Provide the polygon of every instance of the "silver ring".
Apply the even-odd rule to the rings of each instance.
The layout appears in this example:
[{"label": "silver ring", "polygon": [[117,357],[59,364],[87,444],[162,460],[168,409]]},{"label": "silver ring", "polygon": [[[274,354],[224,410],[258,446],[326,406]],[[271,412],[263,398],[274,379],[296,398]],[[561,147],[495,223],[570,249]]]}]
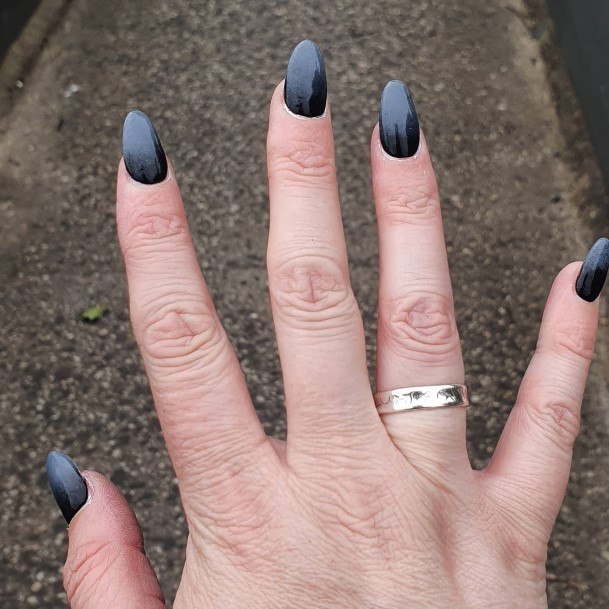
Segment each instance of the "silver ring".
[{"label": "silver ring", "polygon": [[385,414],[410,410],[433,408],[464,407],[469,406],[469,392],[466,385],[435,385],[427,386],[399,388],[389,391],[378,392],[374,394],[374,401],[379,414]]}]

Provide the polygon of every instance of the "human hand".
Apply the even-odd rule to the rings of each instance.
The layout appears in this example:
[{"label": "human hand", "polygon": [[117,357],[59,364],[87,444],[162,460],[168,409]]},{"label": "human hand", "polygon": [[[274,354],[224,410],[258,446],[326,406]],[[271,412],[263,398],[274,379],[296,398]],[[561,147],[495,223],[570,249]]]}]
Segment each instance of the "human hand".
[{"label": "human hand", "polygon": [[[259,423],[234,352],[216,314],[196,260],[176,179],[150,122],[139,112],[126,118],[117,192],[118,230],[128,276],[132,320],[179,485],[189,531],[183,576],[174,605],[177,609],[296,608],[393,609],[538,608],[546,606],[545,561],[548,539],[566,487],[585,382],[597,330],[598,296],[609,267],[609,240],[597,241],[583,264],[573,262],[558,275],[548,299],[537,348],[493,459],[485,471],[472,471],[466,452],[464,407],[377,414],[369,384],[361,317],[349,283],[334,164],[333,143],[323,61],[314,44],[299,44],[289,63],[286,84],[278,87],[272,99],[267,147],[271,211],[268,264],[272,308],[285,385],[288,432],[286,443],[266,437]],[[380,266],[377,383],[379,391],[404,387],[464,383],[464,371],[454,314],[437,188],[427,148],[411,101],[402,83],[391,82],[383,92],[380,127],[373,131],[371,149],[374,193],[379,227]],[[54,451],[47,462],[52,489],[70,525],[65,584],[72,609],[160,609],[165,604],[156,577],[145,556],[137,520],[116,487],[94,471],[80,474],[66,457]]]}]

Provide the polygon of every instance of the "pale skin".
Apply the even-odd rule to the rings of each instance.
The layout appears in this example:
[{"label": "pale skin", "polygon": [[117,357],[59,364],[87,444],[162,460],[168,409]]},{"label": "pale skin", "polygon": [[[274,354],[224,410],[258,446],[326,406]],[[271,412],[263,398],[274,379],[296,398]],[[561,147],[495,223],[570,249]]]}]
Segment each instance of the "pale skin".
[{"label": "pale skin", "polygon": [[[586,379],[597,330],[598,304],[583,301],[573,289],[581,263],[572,263],[558,274],[548,298],[537,347],[494,455],[485,471],[473,471],[465,449],[466,409],[457,408],[378,415],[375,408],[367,370],[362,319],[350,286],[336,180],[330,110],[318,118],[298,118],[285,107],[281,84],[271,102],[267,150],[271,214],[267,261],[272,309],[284,380],[288,427],[286,442],[266,437],[255,412],[239,364],[212,305],[194,251],[173,166],[164,182],[148,186],[134,182],[121,162],[118,172],[117,223],[127,271],[132,321],[179,486],[189,532],[183,575],[174,604],[175,609],[471,609],[546,608],[545,563],[548,540],[566,488]],[[370,138],[373,187],[379,230],[380,271],[377,356],[377,389],[464,382],[464,369],[454,313],[437,186],[424,137],[415,157],[394,159],[382,150],[377,127]],[[72,609],[160,609],[166,605],[155,575],[145,555],[139,525],[121,493],[102,475],[87,471],[88,501],[70,523],[65,585]]]}]

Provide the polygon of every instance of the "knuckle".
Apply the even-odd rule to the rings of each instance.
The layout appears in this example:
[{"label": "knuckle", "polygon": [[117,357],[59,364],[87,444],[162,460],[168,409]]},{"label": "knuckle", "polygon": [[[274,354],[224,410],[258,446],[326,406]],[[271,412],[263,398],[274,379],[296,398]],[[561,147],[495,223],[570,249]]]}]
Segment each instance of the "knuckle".
[{"label": "knuckle", "polygon": [[137,214],[130,218],[127,223],[128,229],[124,232],[123,243],[125,254],[133,258],[140,258],[149,259],[151,253],[166,249],[171,251],[178,247],[188,244],[190,238],[186,221],[184,216],[171,210],[172,205],[161,203],[150,205],[146,210],[139,210]]},{"label": "knuckle", "polygon": [[106,580],[108,572],[120,557],[124,549],[111,542],[103,541],[92,541],[79,547],[69,554],[64,571],[64,588],[71,604],[79,596],[86,598],[93,598],[97,597],[96,591],[101,588]]},{"label": "knuckle", "polygon": [[236,474],[224,475],[205,491],[214,495],[213,507],[208,506],[207,511],[199,509],[197,516],[193,521],[193,526],[197,528],[198,536],[207,546],[214,545],[220,548],[226,556],[234,565],[247,570],[255,571],[263,563],[268,563],[276,549],[276,540],[272,541],[277,523],[277,496],[276,489],[269,486],[267,481],[250,473],[244,477],[244,471]]},{"label": "knuckle", "polygon": [[580,405],[578,401],[565,398],[559,400],[543,399],[525,404],[525,410],[529,415],[529,417],[545,437],[551,441],[562,450],[570,451],[579,433],[580,425]]},{"label": "knuckle", "polygon": [[358,310],[346,273],[339,264],[326,257],[314,256],[300,256],[280,264],[273,272],[271,280],[271,297],[279,314],[290,321],[291,325],[325,324],[328,329],[339,327],[352,321]]},{"label": "knuckle", "polygon": [[144,316],[140,332],[142,349],[149,360],[174,368],[187,368],[196,362],[203,364],[208,361],[213,361],[223,343],[224,334],[216,317],[203,303],[192,297],[171,294],[163,297],[161,302],[152,303],[151,312]]},{"label": "knuckle", "polygon": [[536,539],[538,533],[534,532],[528,532],[527,536],[517,533],[512,533],[506,536],[504,543],[504,550],[507,558],[516,572],[522,577],[529,581],[541,582],[545,582],[545,565],[547,557],[547,539]]},{"label": "knuckle", "polygon": [[416,225],[429,223],[440,216],[440,203],[438,197],[431,195],[427,188],[406,188],[400,187],[387,194],[380,204],[379,209],[380,213],[389,224],[396,226],[416,224]]},{"label": "knuckle", "polygon": [[397,496],[392,489],[396,488],[396,479],[393,472],[379,465],[371,467],[358,465],[338,482],[321,473],[317,473],[314,480],[309,480],[310,492],[314,498],[316,509],[329,529],[339,536],[346,536],[350,544],[363,542],[367,545],[373,539],[380,546],[405,537],[395,508]]},{"label": "knuckle", "polygon": [[592,360],[594,353],[594,346],[596,334],[595,328],[589,323],[582,321],[575,323],[569,320],[569,323],[557,327],[554,333],[552,346],[555,352],[560,356],[564,356],[572,359],[574,356],[576,360],[583,360],[586,364]]},{"label": "knuckle", "polygon": [[379,505],[379,501],[371,499],[359,502],[356,506],[347,502],[343,504],[333,504],[333,514],[328,508],[328,517],[331,525],[343,531],[352,541],[363,540],[369,541],[372,539],[378,539],[379,535],[379,529],[382,528],[386,518],[386,510],[383,506]]},{"label": "knuckle", "polygon": [[385,333],[399,350],[408,352],[409,356],[423,359],[445,355],[459,349],[459,341],[452,301],[447,297],[441,295],[429,293],[419,293],[393,299],[381,321]]},{"label": "knuckle", "polygon": [[290,140],[292,141],[278,143],[271,145],[269,151],[269,157],[271,161],[272,175],[289,183],[306,184],[310,178],[332,180],[335,176],[335,168],[333,156],[326,146],[321,143],[309,140]]}]

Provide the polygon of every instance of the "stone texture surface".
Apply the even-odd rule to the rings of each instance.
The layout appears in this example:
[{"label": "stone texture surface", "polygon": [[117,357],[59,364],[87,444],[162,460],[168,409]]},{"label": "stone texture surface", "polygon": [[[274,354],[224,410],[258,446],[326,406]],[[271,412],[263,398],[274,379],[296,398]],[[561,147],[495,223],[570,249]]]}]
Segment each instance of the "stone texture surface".
[{"label": "stone texture surface", "polygon": [[[106,473],[124,491],[141,520],[150,557],[171,599],[180,574],[185,533],[177,489],[129,325],[122,265],[115,236],[113,194],[122,119],[127,110],[137,106],[151,115],[179,174],[199,257],[221,316],[235,344],[261,418],[269,433],[284,433],[281,383],[269,312],[264,265],[268,213],[264,163],[267,105],[274,86],[282,77],[291,46],[306,36],[318,41],[325,54],[333,112],[342,203],[354,286],[364,314],[372,363],[376,291],[376,234],[369,182],[368,145],[382,85],[392,77],[408,81],[434,156],[441,189],[458,316],[475,407],[470,412],[470,453],[478,467],[490,457],[533,347],[544,300],[553,278],[563,264],[582,257],[593,239],[609,230],[603,187],[570,85],[559,58],[541,1],[533,0],[526,8],[517,0],[404,0],[330,2],[181,0],[155,2],[74,0],[0,119],[0,599],[3,607],[56,607],[64,605],[60,571],[65,552],[65,527],[47,489],[43,466],[49,448],[67,451],[83,467]],[[607,319],[603,308],[601,335],[591,376],[571,483],[549,550],[549,605],[559,608],[605,608],[609,600],[609,475],[607,363]],[[80,322],[78,313],[97,302],[110,310],[96,325]]]}]

